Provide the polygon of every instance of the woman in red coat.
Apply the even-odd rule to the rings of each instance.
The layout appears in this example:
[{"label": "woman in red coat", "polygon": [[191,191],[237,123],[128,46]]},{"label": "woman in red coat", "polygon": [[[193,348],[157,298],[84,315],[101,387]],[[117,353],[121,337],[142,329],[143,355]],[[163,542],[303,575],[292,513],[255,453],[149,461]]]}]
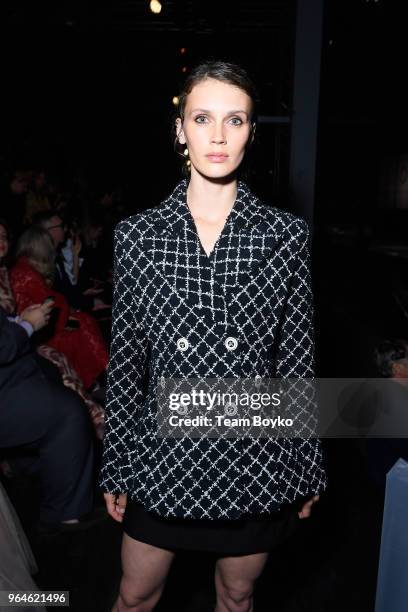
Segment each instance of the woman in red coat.
[{"label": "woman in red coat", "polygon": [[48,297],[54,297],[54,323],[51,327],[51,333],[44,339],[44,343],[65,354],[82,379],[86,388],[90,388],[96,381],[97,377],[107,368],[108,356],[107,348],[96,321],[89,314],[76,310],[71,309],[64,296],[52,289],[55,267],[55,249],[51,239],[46,231],[35,226],[25,231],[18,242],[16,256],[16,262],[11,271],[10,276],[12,288],[17,304],[18,313],[22,312],[28,305],[35,303],[41,303]]}]

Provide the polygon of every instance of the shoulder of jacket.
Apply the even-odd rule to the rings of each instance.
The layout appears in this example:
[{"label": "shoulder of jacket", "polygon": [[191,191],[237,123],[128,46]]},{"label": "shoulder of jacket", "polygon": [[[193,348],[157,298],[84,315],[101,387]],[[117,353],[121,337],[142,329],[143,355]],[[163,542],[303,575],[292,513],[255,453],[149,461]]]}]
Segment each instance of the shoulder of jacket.
[{"label": "shoulder of jacket", "polygon": [[304,234],[308,234],[309,230],[309,224],[304,218],[288,211],[268,204],[258,200],[257,205],[259,213],[267,224],[279,235],[286,234],[293,238]]},{"label": "shoulder of jacket", "polygon": [[119,236],[123,239],[129,238],[133,240],[143,237],[144,233],[156,222],[159,217],[159,206],[155,206],[130,216],[120,221],[115,228],[115,236]]}]

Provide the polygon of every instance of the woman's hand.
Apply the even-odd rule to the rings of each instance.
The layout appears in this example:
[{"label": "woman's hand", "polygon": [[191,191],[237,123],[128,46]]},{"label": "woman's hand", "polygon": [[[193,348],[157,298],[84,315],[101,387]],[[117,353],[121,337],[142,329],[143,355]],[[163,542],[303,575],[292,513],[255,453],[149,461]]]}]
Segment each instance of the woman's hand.
[{"label": "woman's hand", "polygon": [[127,502],[127,493],[115,494],[107,493],[103,493],[105,501],[108,514],[115,520],[118,522],[123,522],[123,515],[125,511]]},{"label": "woman's hand", "polygon": [[319,495],[315,495],[303,505],[302,509],[298,514],[299,518],[301,519],[309,517],[311,513],[311,509],[314,503],[315,503],[319,500],[320,496]]},{"label": "woman's hand", "polygon": [[34,331],[38,331],[47,325],[49,321],[51,312],[53,308],[53,302],[42,304],[35,304],[28,307],[22,312],[20,316],[20,320],[29,322],[32,326]]}]

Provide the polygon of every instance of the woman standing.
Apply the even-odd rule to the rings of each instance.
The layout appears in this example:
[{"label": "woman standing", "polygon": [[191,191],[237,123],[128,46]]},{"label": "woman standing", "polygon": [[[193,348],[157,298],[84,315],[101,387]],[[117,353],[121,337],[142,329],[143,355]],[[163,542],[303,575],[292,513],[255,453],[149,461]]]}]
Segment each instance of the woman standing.
[{"label": "woman standing", "polygon": [[147,611],[155,608],[177,549],[205,550],[220,553],[216,565],[217,612],[253,610],[253,587],[265,564],[269,552],[295,528],[299,518],[309,517],[311,506],[327,485],[319,440],[278,439],[158,438],[156,385],[170,378],[198,378],[313,377],[313,313],[308,254],[308,228],[306,222],[290,213],[263,205],[237,174],[254,136],[256,125],[256,93],[244,69],[226,62],[210,62],[199,65],[188,77],[179,99],[178,115],[175,121],[176,143],[187,157],[189,174],[160,205],[118,223],[115,234],[115,277],[112,342],[108,379],[106,426],[100,483],[110,516],[123,524],[122,562],[123,572],[119,596],[113,610]]}]

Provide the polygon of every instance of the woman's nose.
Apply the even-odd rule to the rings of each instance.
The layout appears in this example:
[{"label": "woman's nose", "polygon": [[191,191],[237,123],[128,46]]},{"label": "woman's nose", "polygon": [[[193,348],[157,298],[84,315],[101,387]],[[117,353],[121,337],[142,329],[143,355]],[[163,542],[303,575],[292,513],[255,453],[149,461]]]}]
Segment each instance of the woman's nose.
[{"label": "woman's nose", "polygon": [[222,125],[216,125],[214,128],[212,135],[212,142],[220,144],[226,143],[224,131]]}]

